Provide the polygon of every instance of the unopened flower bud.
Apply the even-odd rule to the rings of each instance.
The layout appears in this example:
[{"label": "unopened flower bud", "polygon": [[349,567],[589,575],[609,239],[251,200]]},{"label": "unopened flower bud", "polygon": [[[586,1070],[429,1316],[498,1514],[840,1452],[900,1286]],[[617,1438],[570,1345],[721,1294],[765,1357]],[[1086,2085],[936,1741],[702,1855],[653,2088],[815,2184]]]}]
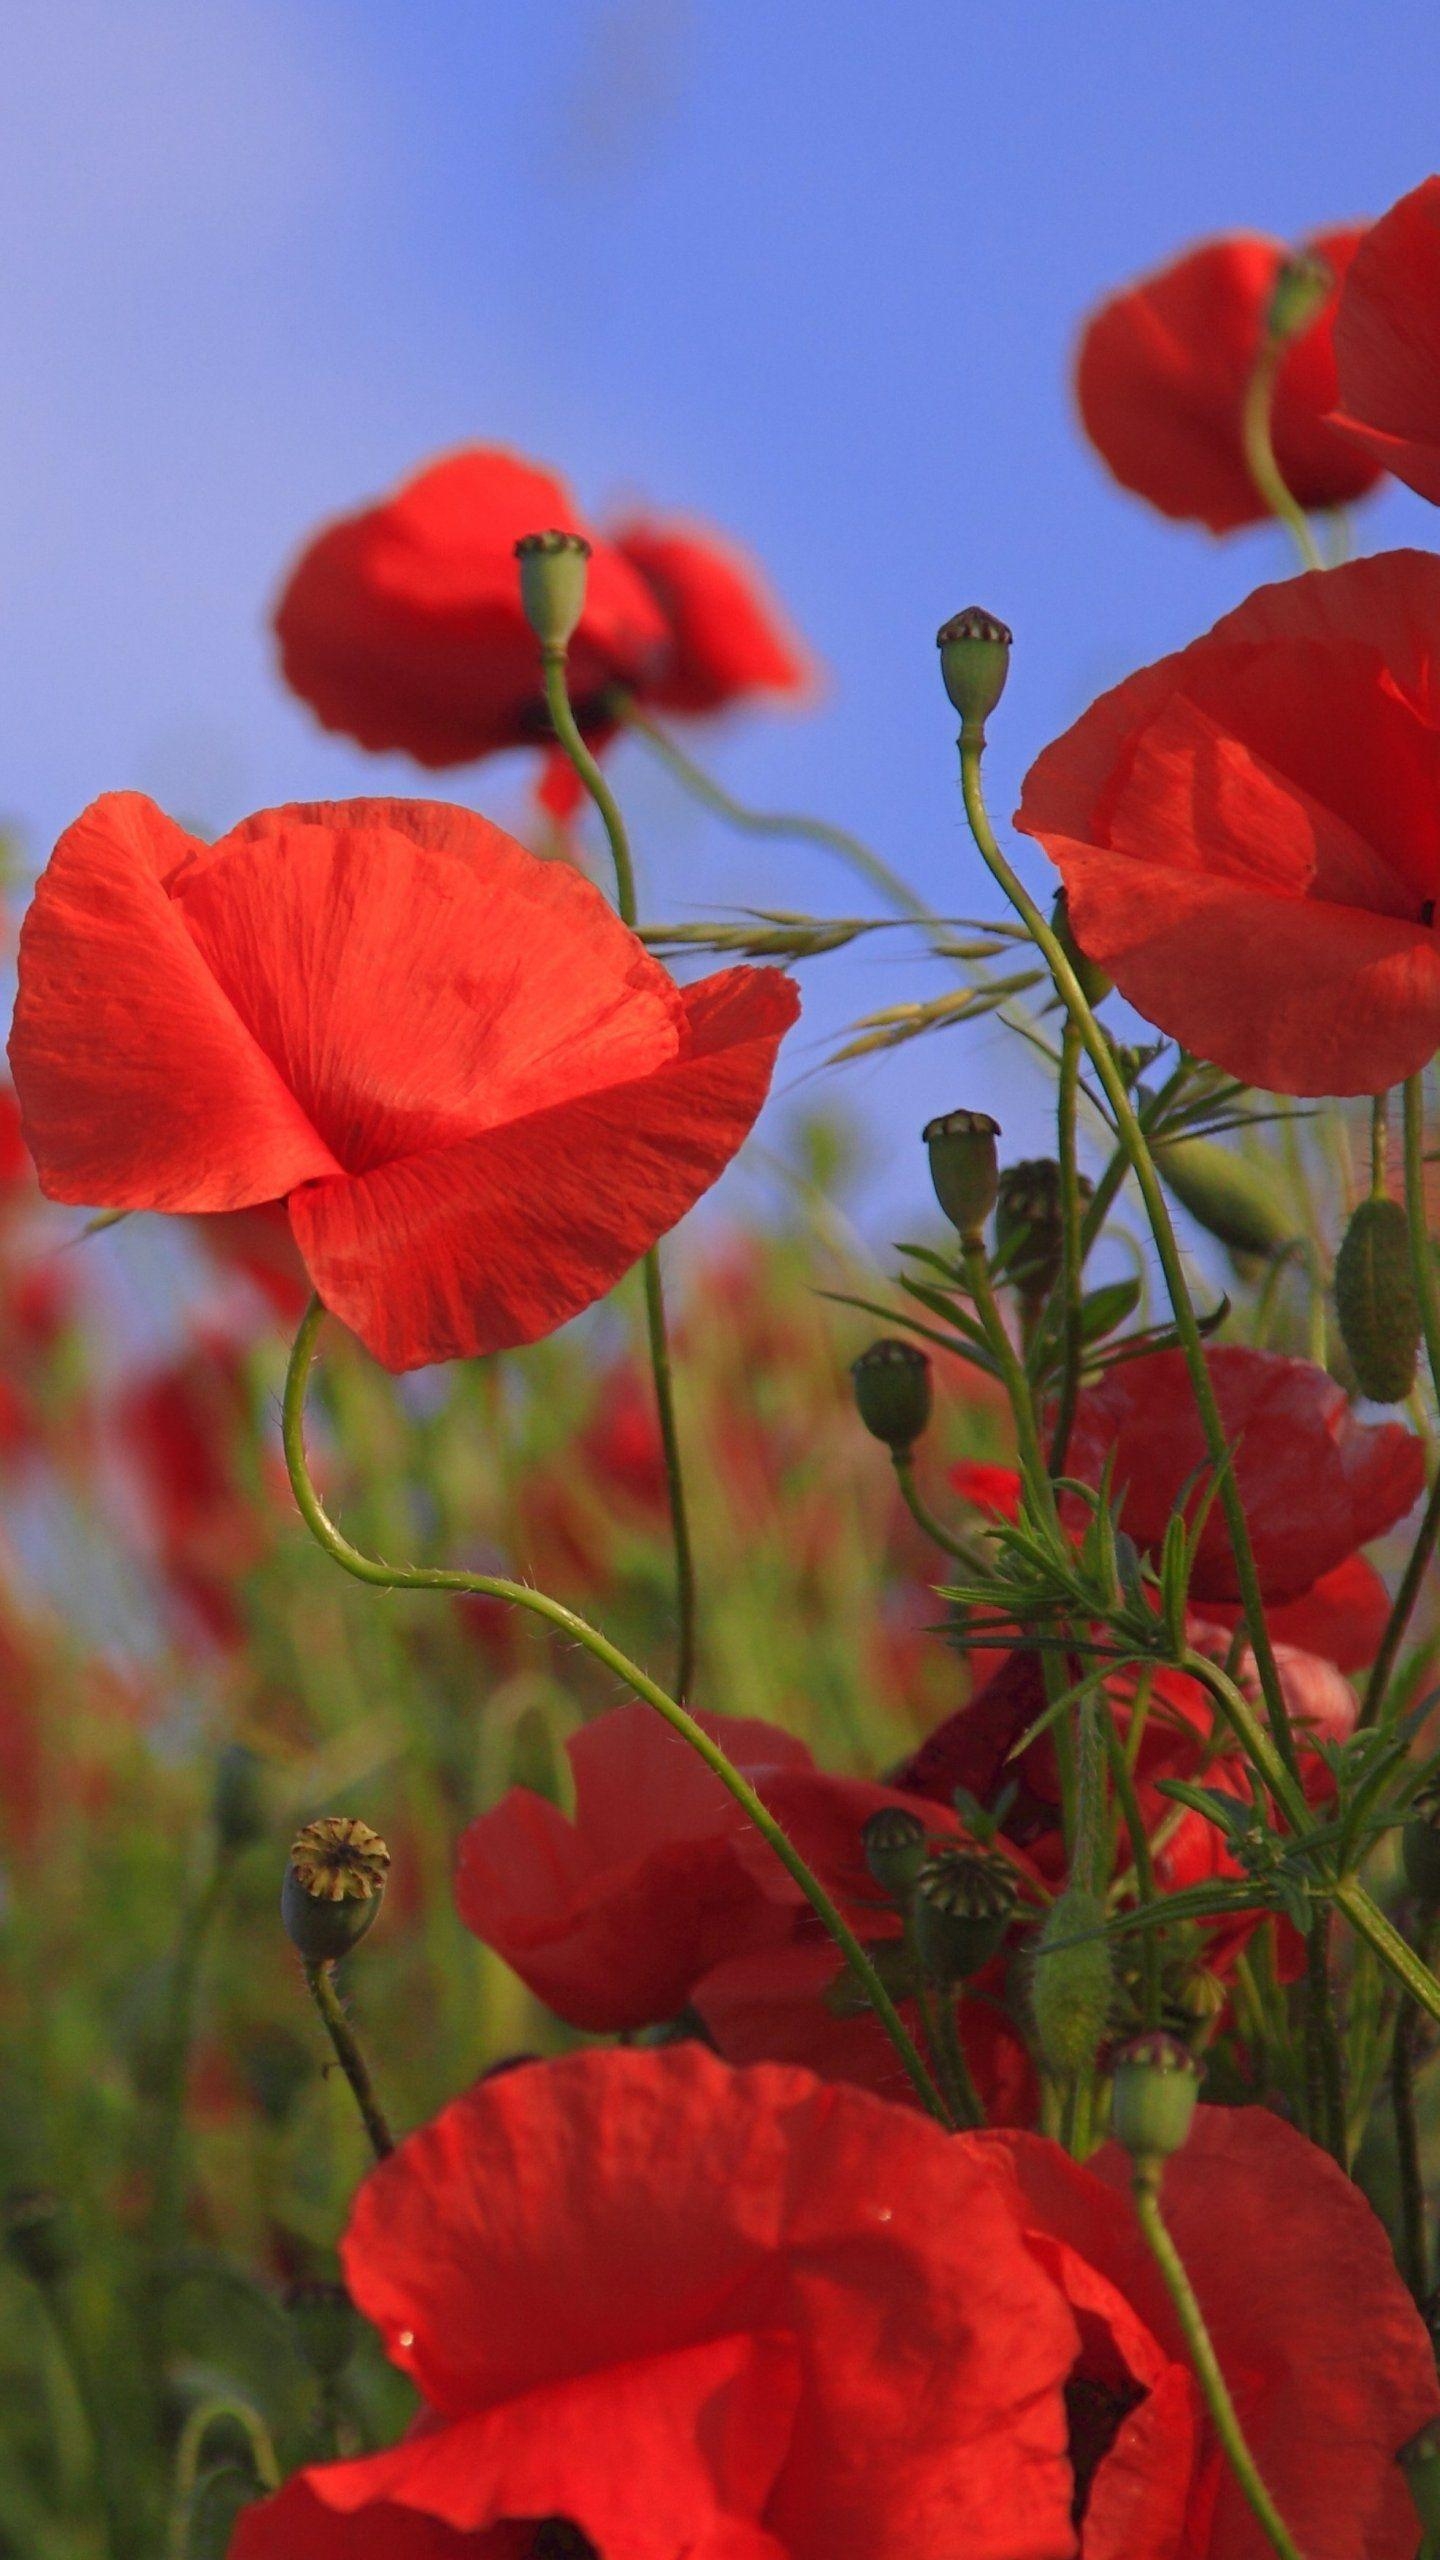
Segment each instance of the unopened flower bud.
[{"label": "unopened flower bud", "polygon": [[961,1982],[982,1969],[999,1950],[1013,1918],[1018,1898],[1017,1874],[1009,1859],[985,1850],[960,1847],[944,1850],[924,1863],[915,1879],[912,1908],[916,1950],[927,1977],[946,1987]]},{"label": "unopened flower bud", "polygon": [[74,2246],[68,2216],[58,2196],[48,2188],[12,2189],[0,2202],[0,2231],[11,2258],[39,2285],[52,2285],[65,2276],[74,2262]]},{"label": "unopened flower bud", "polygon": [[1069,2077],[1090,2069],[1109,2026],[1115,1985],[1112,1953],[1103,1933],[1107,1917],[1104,1902],[1089,1889],[1072,1885],[1049,1907],[1036,1950],[1031,1988],[1032,2013],[1045,2064],[1056,2076]]},{"label": "unopened flower bud", "polygon": [[1056,893],[1051,912],[1051,927],[1081,986],[1081,990],[1092,1009],[1099,1005],[1110,991],[1113,982],[1105,971],[1083,953],[1075,939],[1069,913],[1067,893],[1063,886]]},{"label": "unopened flower bud", "polygon": [[962,732],[972,732],[983,742],[985,722],[1001,698],[1007,678],[1013,635],[1005,624],[981,608],[972,606],[951,617],[937,632],[943,682],[951,704],[961,716]]},{"label": "unopened flower bud", "polygon": [[1430,2548],[1429,2537],[1440,2529],[1440,2419],[1433,2419],[1401,2448],[1397,2458],[1404,2472],[1414,2505],[1424,2531],[1426,2551]]},{"label": "unopened flower bud", "polygon": [[338,2283],[314,2280],[295,2283],[286,2294],[286,2307],[295,2326],[298,2342],[308,2365],[320,2381],[330,2383],[339,2378],[354,2356],[363,2325],[346,2288]]},{"label": "unopened flower bud", "polygon": [[221,1849],[233,1853],[247,1848],[264,1836],[267,1828],[263,1780],[263,1762],[246,1744],[235,1742],[223,1749],[217,1762],[212,1800],[212,1817]]},{"label": "unopened flower bud", "polygon": [[930,1120],[923,1132],[936,1196],[942,1211],[963,1238],[978,1235],[995,1204],[999,1179],[997,1145],[1000,1125],[985,1112],[958,1109]]},{"label": "unopened flower bud", "polygon": [[1411,1264],[1407,1216],[1399,1202],[1386,1198],[1366,1198],[1354,1210],[1337,1255],[1334,1272],[1334,1296],[1340,1332],[1362,1395],[1378,1403],[1403,1402],[1413,1387],[1421,1333],[1421,1312]]},{"label": "unopened flower bud", "polygon": [[899,1456],[907,1453],[926,1429],[932,1409],[931,1362],[921,1346],[903,1339],[886,1337],[874,1342],[850,1367],[857,1412],[866,1429]]},{"label": "unopened flower bud", "polygon": [[514,547],[519,573],[522,608],[531,629],[543,649],[565,650],[581,619],[586,597],[590,543],[576,534],[553,529],[520,537]]},{"label": "unopened flower bud", "polygon": [[905,1901],[927,1859],[927,1837],[923,1820],[903,1806],[884,1806],[869,1816],[861,1828],[861,1840],[867,1869],[874,1882],[895,1901]]},{"label": "unopened flower bud", "polygon": [[336,1962],[360,1941],[378,1914],[391,1857],[379,1836],[360,1820],[328,1816],[305,1825],[293,1840],[282,1892],[282,1920],[295,1949],[308,1966]]},{"label": "unopened flower bud", "polygon": [[[1061,1169],[1054,1159],[1035,1159],[1008,1166],[999,1178],[995,1230],[996,1257],[1027,1301],[1038,1304],[1048,1297],[1060,1277],[1064,1253],[1064,1210]],[[1082,1202],[1093,1196],[1093,1187],[1085,1176],[1076,1176]]]},{"label": "unopened flower bud", "polygon": [[1130,2040],[1112,2057],[1113,2077],[1111,2123],[1112,2136],[1136,2162],[1161,2162],[1182,2148],[1188,2139],[1199,2090],[1199,2068],[1192,2053],[1177,2038],[1157,2030]]},{"label": "unopened flower bud", "polygon": [[1281,265],[1272,292],[1265,322],[1270,340],[1288,341],[1304,334],[1318,319],[1335,285],[1335,274],[1330,264],[1313,250],[1291,254]]},{"label": "unopened flower bud", "polygon": [[1402,1858],[1406,1880],[1412,1893],[1427,1912],[1440,1911],[1440,1790],[1431,1785],[1423,1789],[1415,1799],[1401,1835]]},{"label": "unopened flower bud", "polygon": [[1180,1137],[1155,1143],[1154,1159],[1169,1189],[1198,1224],[1235,1255],[1271,1259],[1295,1238],[1295,1222],[1284,1215],[1266,1178],[1236,1151],[1206,1137]]}]

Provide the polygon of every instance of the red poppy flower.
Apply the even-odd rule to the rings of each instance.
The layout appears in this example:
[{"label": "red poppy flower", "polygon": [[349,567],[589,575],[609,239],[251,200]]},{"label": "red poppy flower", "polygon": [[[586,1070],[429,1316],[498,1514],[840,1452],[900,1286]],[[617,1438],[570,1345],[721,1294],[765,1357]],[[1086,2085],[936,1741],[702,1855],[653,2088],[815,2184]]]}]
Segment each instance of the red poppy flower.
[{"label": "red poppy flower", "polygon": [[1031,766],[1016,823],[1039,840],[1064,875],[1076,938],[1150,1021],[1235,1077],[1274,1091],[1310,1095],[1378,1092],[1422,1067],[1440,1044],[1440,942],[1433,925],[1440,892],[1440,560],[1396,551],[1263,588],[1186,649],[1134,675],[1098,701]]},{"label": "red poppy flower", "polygon": [[[833,2560],[840,2552],[887,2560],[1058,2560],[1071,2549],[1064,2382],[1077,2354],[1078,2324],[1053,2275],[1023,2236],[1005,2155],[945,2135],[924,2117],[774,2066],[736,2073],[693,2046],[659,2052],[601,2051],[528,2066],[482,2084],[405,2143],[362,2188],[343,2254],[351,2293],[425,2396],[430,2415],[392,2451],[311,2471],[240,2522],[234,2560],[287,2560],[302,2545],[342,2560],[446,2560],[453,2549],[491,2560],[534,2560],[540,2520],[567,2521],[609,2560]],[[402,2539],[407,2519],[434,2520],[457,2540]],[[308,2538],[316,2516],[334,2520],[330,2540]]]},{"label": "red poppy flower", "polygon": [[569,681],[579,704],[614,683],[636,683],[665,644],[665,624],[646,583],[613,546],[588,534],[562,481],[503,450],[480,447],[456,453],[426,467],[392,496],[330,526],[311,542],[291,572],[274,615],[284,677],[322,722],[375,751],[400,750],[430,769],[466,763],[492,751],[547,738],[536,642],[521,607],[513,544],[526,534],[550,529],[587,534],[591,547],[585,612],[569,649]]},{"label": "red poppy flower", "polygon": [[1023,1485],[1018,1471],[1012,1467],[964,1459],[949,1470],[949,1484],[962,1498],[993,1521],[1013,1523],[1018,1520]]},{"label": "red poppy flower", "polygon": [[710,1186],[745,1136],[766,1094],[779,1041],[799,1007],[793,985],[776,972],[739,967],[679,990],[589,884],[564,865],[542,863],[482,819],[438,803],[365,801],[264,811],[209,847],[189,837],[139,794],[99,800],[59,841],[24,924],[11,1058],[29,1140],[50,1197],[90,1205],[203,1213],[286,1198],[295,1239],[319,1295],[392,1370],[534,1341],[601,1296]]},{"label": "red poppy flower", "polygon": [[[574,1821],[532,1790],[518,1786],[466,1829],[460,1844],[456,1894],[460,1916],[561,2018],[592,2032],[620,2031],[671,2019],[683,2008],[696,1980],[724,1956],[781,1942],[789,1933],[797,1890],[767,1847],[760,1861],[749,1855],[753,1828],[720,1781],[651,1708],[637,1703],[611,1709],[574,1734],[566,1745],[575,1787]],[[755,1780],[788,1767],[810,1767],[803,1744],[756,1720],[704,1717],[704,1730]]]},{"label": "red poppy flower", "polygon": [[688,716],[713,714],[758,697],[801,697],[814,681],[809,660],[751,562],[703,526],[636,518],[614,529],[611,540],[649,588],[667,624],[667,646],[636,689],[648,706]]},{"label": "red poppy flower", "polygon": [[[1339,1386],[1318,1366],[1241,1346],[1221,1346],[1205,1356],[1227,1443],[1234,1450],[1233,1479],[1246,1514],[1262,1591],[1267,1600],[1293,1601],[1365,1544],[1402,1520],[1424,1488],[1424,1449],[1419,1439],[1398,1423],[1368,1425],[1357,1421]],[[1120,1524],[1143,1550],[1158,1550],[1170,1518],[1181,1505],[1193,1516],[1214,1485],[1205,1439],[1183,1352],[1165,1349],[1120,1365],[1080,1396],[1068,1460],[1072,1475],[1097,1487],[1109,1462]],[[1239,1585],[1223,1509],[1217,1497],[1210,1501],[1196,1553],[1190,1596],[1198,1606],[1239,1600]]]},{"label": "red poppy flower", "polygon": [[1426,498],[1440,504],[1440,177],[1429,177],[1392,207],[1366,234],[1345,281],[1334,323],[1334,351],[1338,378],[1336,424],[1361,441],[1373,459]]},{"label": "red poppy flower", "polygon": [[[1242,441],[1242,412],[1278,274],[1289,252],[1276,241],[1241,233],[1202,243],[1107,301],[1086,324],[1076,357],[1075,388],[1085,432],[1116,479],[1172,519],[1200,522],[1217,534],[1263,520],[1271,514],[1247,468]],[[1279,369],[1271,418],[1275,453],[1285,483],[1304,508],[1334,507],[1358,497],[1379,477],[1379,465],[1327,420],[1337,393],[1332,334],[1337,296],[1333,292],[1315,322],[1288,347]],[[1353,226],[1317,234],[1307,245],[1343,277],[1364,230]]]},{"label": "red poppy flower", "polygon": [[[1413,2560],[1416,2514],[1395,2454],[1440,2406],[1426,2334],[1396,2273],[1386,2234],[1357,2189],[1326,2156],[1266,2110],[1200,2108],[1189,2143],[1167,2166],[1164,2213],[1199,2297],[1256,2464],[1297,2546],[1312,2560]],[[1127,2194],[1131,2165],[1112,2143],[1081,2168],[1057,2145],[1030,2135],[993,2133],[966,2143],[1008,2164],[1030,2243],[1075,2310],[1083,2345],[1066,2386],[1082,2560],[1269,2560],[1270,2545],[1244,2501],[1206,2417],[1168,2298],[1140,2235]]]}]

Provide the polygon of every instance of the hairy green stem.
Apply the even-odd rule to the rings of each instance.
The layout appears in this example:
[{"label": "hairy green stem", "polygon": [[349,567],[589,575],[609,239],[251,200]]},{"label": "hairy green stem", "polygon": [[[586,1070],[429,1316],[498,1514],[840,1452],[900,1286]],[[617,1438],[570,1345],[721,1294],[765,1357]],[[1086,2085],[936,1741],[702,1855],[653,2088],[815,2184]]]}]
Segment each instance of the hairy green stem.
[{"label": "hairy green stem", "polygon": [[1137,2162],[1132,2187],[1137,2219],[1176,2314],[1209,2415],[1238,2486],[1278,2560],[1301,2560],[1301,2555],[1267,2491],[1246,2440],[1201,2309],[1183,2261],[1163,2217],[1160,2199],[1161,2167]]},{"label": "hairy green stem", "polygon": [[335,1987],[331,1963],[305,1964],[304,1976],[341,2068],[353,2094],[376,2160],[386,2159],[394,2149],[394,2139],[378,2099],[364,2054]]},{"label": "hairy green stem", "polygon": [[325,1310],[313,1297],[300,1325],[287,1370],[282,1411],[282,1437],[289,1478],[301,1516],[318,1544],[352,1577],[375,1588],[474,1594],[506,1601],[537,1616],[588,1652],[638,1699],[652,1707],[714,1773],[778,1857],[845,1958],[878,2015],[922,2104],[943,2123],[948,2113],[909,2034],[866,1951],[823,1886],[755,1790],[690,1713],[600,1631],[551,1595],[506,1578],[452,1568],[394,1565],[358,1550],[326,1512],[310,1475],[304,1447],[304,1411],[308,1379]]},{"label": "hairy green stem", "polygon": [[1050,1475],[1059,1477],[1064,1471],[1079,1391],[1082,1354],[1083,1214],[1078,1161],[1078,1099],[1082,1044],[1079,1026],[1068,1015],[1063,1033],[1058,1101],[1058,1158],[1060,1169],[1063,1256],[1061,1280],[1063,1321],[1061,1379],[1049,1454]]},{"label": "hairy green stem", "polygon": [[1306,1933],[1306,1995],[1305,2040],[1311,2135],[1348,2174],[1343,2060],[1330,1971],[1331,1913],[1324,1907],[1316,1912]]},{"label": "hairy green stem", "polygon": [[[676,1576],[677,1636],[676,1690],[683,1700],[693,1691],[697,1644],[697,1594],[693,1545],[686,1494],[658,1248],[652,1247],[642,1263],[647,1335],[666,1477]],[[617,911],[633,932],[639,919],[633,862],[626,828],[617,802],[576,721],[569,695],[565,649],[542,647],[541,655],[546,705],[558,742],[602,818],[615,874]]]}]

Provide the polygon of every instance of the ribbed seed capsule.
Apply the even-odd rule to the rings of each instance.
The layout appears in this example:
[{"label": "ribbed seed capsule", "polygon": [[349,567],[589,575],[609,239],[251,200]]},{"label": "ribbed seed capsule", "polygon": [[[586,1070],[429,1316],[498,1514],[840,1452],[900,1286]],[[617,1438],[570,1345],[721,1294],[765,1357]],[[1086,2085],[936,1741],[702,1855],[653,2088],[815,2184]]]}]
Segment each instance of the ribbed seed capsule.
[{"label": "ribbed seed capsule", "polygon": [[[1064,1211],[1061,1168],[1054,1159],[1033,1159],[1008,1166],[999,1177],[995,1217],[996,1258],[1027,1301],[1037,1304],[1047,1298],[1061,1275],[1064,1249]],[[1082,1207],[1094,1190],[1086,1176],[1076,1177]]]},{"label": "ribbed seed capsule", "polygon": [[1334,1295],[1340,1332],[1362,1395],[1377,1403],[1402,1402],[1413,1386],[1421,1331],[1421,1314],[1411,1266],[1407,1219],[1401,1203],[1385,1198],[1367,1198],[1355,1208],[1337,1255],[1334,1274]]},{"label": "ribbed seed capsule", "polygon": [[1071,1885],[1049,1909],[1036,1950],[1031,1989],[1031,2010],[1045,2063],[1056,2076],[1069,2077],[1089,2069],[1108,2030],[1115,1986],[1111,1948],[1102,1934],[1107,1914],[1101,1898],[1085,1888]]},{"label": "ribbed seed capsule", "polygon": [[865,1820],[860,1833],[868,1873],[881,1890],[896,1900],[906,1899],[927,1859],[927,1842],[924,1821],[903,1806],[881,1806]]},{"label": "ribbed seed capsule", "polygon": [[916,1949],[927,1977],[943,1986],[957,1984],[977,1972],[999,1951],[1019,1899],[1016,1872],[1010,1861],[995,1853],[971,1848],[956,1848],[941,1852],[922,1866],[914,1883],[912,1915]]},{"label": "ribbed seed capsule", "polygon": [[870,1345],[850,1366],[857,1413],[868,1432],[897,1454],[907,1453],[927,1428],[932,1408],[931,1363],[921,1346],[901,1338],[885,1337]]},{"label": "ribbed seed capsule", "polygon": [[1162,2161],[1181,2149],[1189,2136],[1199,2090],[1199,2067],[1184,2043],[1157,2030],[1130,2040],[1113,2058],[1111,2135],[1135,2160]]}]

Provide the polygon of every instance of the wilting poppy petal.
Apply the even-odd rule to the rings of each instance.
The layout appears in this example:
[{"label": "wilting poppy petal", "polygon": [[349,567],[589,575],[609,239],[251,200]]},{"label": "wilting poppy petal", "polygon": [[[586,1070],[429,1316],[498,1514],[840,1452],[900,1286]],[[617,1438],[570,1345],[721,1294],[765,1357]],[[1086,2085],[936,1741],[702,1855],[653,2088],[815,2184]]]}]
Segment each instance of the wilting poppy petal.
[{"label": "wilting poppy petal", "polygon": [[1334,322],[1337,405],[1332,423],[1358,439],[1373,459],[1430,501],[1440,504],[1440,177],[1431,176],[1397,202],[1367,233],[1346,276]]},{"label": "wilting poppy petal", "polygon": [[[1270,512],[1247,467],[1241,434],[1245,393],[1260,352],[1265,317],[1286,252],[1279,242],[1239,233],[1200,244],[1109,299],[1087,322],[1076,357],[1075,388],[1084,430],[1116,479],[1172,519],[1199,521],[1216,534],[1265,519]],[[1274,392],[1272,430],[1277,461],[1287,485],[1304,508],[1332,507],[1360,497],[1379,475],[1379,463],[1361,452],[1326,418],[1335,401],[1336,371],[1331,341],[1337,297],[1332,293],[1317,319],[1285,351]],[[1318,233],[1307,245],[1342,277],[1364,233],[1355,227]]]}]

